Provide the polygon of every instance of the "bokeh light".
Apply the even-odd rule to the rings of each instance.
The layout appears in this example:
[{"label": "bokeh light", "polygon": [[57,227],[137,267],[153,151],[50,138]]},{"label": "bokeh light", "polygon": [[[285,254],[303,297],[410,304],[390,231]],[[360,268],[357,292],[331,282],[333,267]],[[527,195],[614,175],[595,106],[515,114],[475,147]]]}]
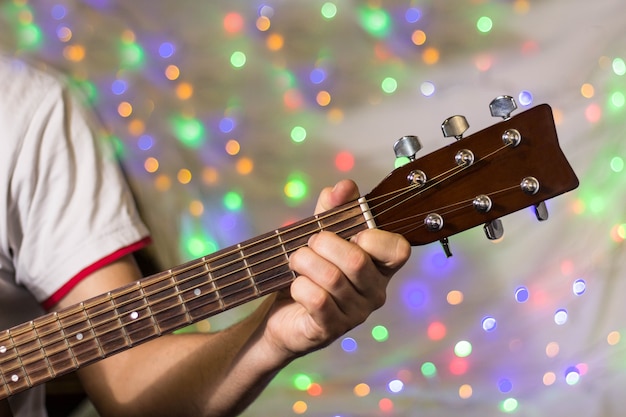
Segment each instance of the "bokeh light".
[{"label": "bokeh light", "polygon": [[381,38],[386,37],[390,33],[392,25],[392,20],[387,11],[381,8],[363,6],[359,8],[359,19],[362,26],[369,34],[377,38]]}]

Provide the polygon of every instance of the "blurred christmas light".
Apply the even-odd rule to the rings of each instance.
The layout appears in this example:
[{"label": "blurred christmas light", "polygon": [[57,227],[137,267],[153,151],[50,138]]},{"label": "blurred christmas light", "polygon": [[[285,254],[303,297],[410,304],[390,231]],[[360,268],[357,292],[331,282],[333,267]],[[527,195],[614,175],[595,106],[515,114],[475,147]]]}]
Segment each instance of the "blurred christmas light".
[{"label": "blurred christmas light", "polygon": [[420,369],[423,376],[427,378],[432,378],[437,375],[437,369],[435,365],[431,362],[426,362],[422,364]]},{"label": "blurred christmas light", "polygon": [[349,337],[345,337],[341,342],[341,346],[344,351],[349,353],[353,352],[357,350],[358,346],[357,342],[353,338]]},{"label": "blurred christmas light", "polygon": [[223,26],[226,32],[230,34],[233,34],[241,32],[244,26],[244,20],[241,14],[235,12],[231,12],[226,14],[223,20]]},{"label": "blurred christmas light", "polygon": [[497,323],[496,319],[492,317],[489,316],[482,319],[482,327],[484,331],[490,332],[496,329]]},{"label": "blurred christmas light", "polygon": [[427,332],[428,338],[434,341],[441,340],[446,336],[447,330],[446,325],[439,321],[434,321],[429,324],[427,328]]},{"label": "blurred christmas light", "polygon": [[163,58],[169,58],[173,56],[176,50],[174,44],[170,42],[163,42],[159,47],[159,55]]},{"label": "blurred christmas light", "polygon": [[515,412],[518,408],[519,404],[517,400],[513,398],[508,398],[501,402],[500,407],[501,411],[502,411],[506,413],[511,413]]},{"label": "blurred christmas light", "polygon": [[376,325],[372,330],[371,334],[374,340],[378,342],[382,342],[387,341],[389,337],[389,333],[387,328],[386,327],[381,325]]},{"label": "blurred christmas light", "polygon": [[292,141],[298,143],[302,142],[306,139],[307,133],[306,129],[304,127],[300,126],[296,126],[292,128],[290,135]]},{"label": "blurred christmas light", "polygon": [[295,375],[293,379],[293,384],[295,388],[301,391],[305,391],[309,388],[312,383],[312,381],[311,377],[305,374],[300,373],[300,374]]},{"label": "blurred christmas light", "polygon": [[573,286],[573,293],[578,296],[582,295],[585,292],[586,288],[586,284],[585,280],[581,279],[578,279],[574,281]]},{"label": "blurred christmas light", "polygon": [[621,58],[617,57],[619,58],[615,58],[612,62],[612,68],[615,74],[619,76],[623,76],[626,72],[626,65],[625,61]]},{"label": "blurred christmas light", "polygon": [[308,187],[305,181],[298,175],[291,175],[284,187],[284,193],[292,202],[297,202],[305,198],[308,194]]},{"label": "blurred christmas light", "polygon": [[493,23],[492,19],[486,16],[481,16],[477,21],[476,26],[479,31],[483,33],[487,33],[491,31],[493,27]]},{"label": "blurred christmas light", "polygon": [[557,325],[562,325],[566,323],[568,319],[568,314],[566,309],[559,309],[555,312],[554,316],[554,320]]},{"label": "blurred christmas light", "polygon": [[473,391],[472,386],[468,384],[463,384],[459,389],[459,397],[463,399],[467,399],[471,397],[473,395]]},{"label": "blurred christmas light", "polygon": [[373,7],[364,7],[359,8],[358,12],[361,25],[369,34],[377,38],[383,38],[389,35],[392,24],[392,20],[389,14],[384,9]]},{"label": "blurred christmas light", "polygon": [[223,198],[223,203],[226,208],[231,211],[238,211],[242,209],[243,204],[243,200],[242,195],[234,191],[230,191],[225,194]]},{"label": "blurred christmas light", "polygon": [[326,19],[331,19],[335,17],[337,13],[337,6],[332,2],[327,2],[322,5],[321,12],[322,16]]},{"label": "blurred christmas light", "polygon": [[405,15],[405,20],[409,23],[414,23],[418,22],[421,18],[422,17],[422,13],[420,9],[413,7],[411,7],[406,10],[404,17]]},{"label": "blurred christmas light", "polygon": [[186,146],[192,148],[199,148],[204,143],[206,132],[204,126],[199,119],[182,115],[173,115],[170,120],[173,133],[180,142]]},{"label": "blurred christmas light", "polygon": [[245,53],[241,51],[235,51],[231,54],[230,61],[231,65],[235,68],[242,68],[246,63],[247,58]]},{"label": "blurred christmas light", "polygon": [[454,352],[458,357],[462,358],[466,357],[470,355],[472,351],[472,346],[470,342],[464,340],[457,342],[457,343],[454,348]]},{"label": "blurred christmas light", "polygon": [[522,303],[528,301],[529,297],[529,292],[527,288],[525,287],[518,287],[515,291],[515,298],[517,302]]},{"label": "blurred christmas light", "polygon": [[396,91],[398,87],[398,85],[397,80],[391,77],[387,77],[382,81],[381,86],[382,89],[385,93],[390,94]]}]

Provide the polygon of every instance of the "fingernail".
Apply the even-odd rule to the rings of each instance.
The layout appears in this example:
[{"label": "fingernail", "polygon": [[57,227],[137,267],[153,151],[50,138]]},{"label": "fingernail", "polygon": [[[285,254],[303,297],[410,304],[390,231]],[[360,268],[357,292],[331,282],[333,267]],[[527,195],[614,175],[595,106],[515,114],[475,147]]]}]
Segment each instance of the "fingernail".
[{"label": "fingernail", "polygon": [[311,235],[309,239],[308,240],[308,246],[311,246],[314,242],[315,238],[316,239],[318,235],[316,232],[315,234]]}]

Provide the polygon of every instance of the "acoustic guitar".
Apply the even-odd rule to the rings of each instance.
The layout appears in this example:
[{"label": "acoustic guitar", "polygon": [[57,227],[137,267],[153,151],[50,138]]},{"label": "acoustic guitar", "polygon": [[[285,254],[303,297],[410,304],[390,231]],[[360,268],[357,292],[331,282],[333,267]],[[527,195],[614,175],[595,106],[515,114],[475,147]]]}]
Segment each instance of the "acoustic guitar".
[{"label": "acoustic guitar", "polygon": [[311,235],[322,230],[331,231],[347,239],[365,229],[377,228],[402,234],[414,246],[440,241],[449,256],[448,237],[482,224],[489,238],[496,239],[502,235],[501,217],[527,207],[534,207],[539,221],[547,218],[544,201],[576,188],[579,181],[559,146],[551,108],[543,104],[510,117],[517,105],[510,96],[500,96],[490,103],[491,114],[503,120],[466,138],[462,135],[469,126],[463,116],[453,116],[442,123],[443,135],[456,138],[454,142],[421,158],[414,156],[420,147],[417,137],[405,135],[394,146],[397,156],[406,158],[408,162],[394,170],[369,193],[352,202],[243,242],[74,305],[0,332],[0,400],[170,332],[289,286],[297,275],[288,266],[289,255],[306,244]]}]

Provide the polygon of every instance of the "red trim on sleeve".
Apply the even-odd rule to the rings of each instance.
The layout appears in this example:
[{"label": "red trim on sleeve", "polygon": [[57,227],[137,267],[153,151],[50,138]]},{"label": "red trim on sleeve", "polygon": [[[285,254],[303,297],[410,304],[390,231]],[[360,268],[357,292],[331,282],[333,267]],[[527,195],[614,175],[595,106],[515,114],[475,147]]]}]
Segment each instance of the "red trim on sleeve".
[{"label": "red trim on sleeve", "polygon": [[148,245],[151,241],[151,237],[146,237],[146,238],[120,249],[108,255],[83,269],[69,280],[59,289],[47,299],[40,304],[47,310],[51,308],[70,292],[77,284],[92,273],[105,266],[115,261]]}]

